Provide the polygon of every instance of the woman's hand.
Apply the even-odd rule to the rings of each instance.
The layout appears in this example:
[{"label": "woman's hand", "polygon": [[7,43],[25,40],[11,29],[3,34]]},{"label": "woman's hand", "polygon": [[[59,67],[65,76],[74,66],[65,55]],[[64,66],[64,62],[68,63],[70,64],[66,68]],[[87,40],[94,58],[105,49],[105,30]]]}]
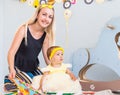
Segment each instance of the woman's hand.
[{"label": "woman's hand", "polygon": [[16,73],[15,69],[10,69],[9,78],[11,79],[15,78]]}]

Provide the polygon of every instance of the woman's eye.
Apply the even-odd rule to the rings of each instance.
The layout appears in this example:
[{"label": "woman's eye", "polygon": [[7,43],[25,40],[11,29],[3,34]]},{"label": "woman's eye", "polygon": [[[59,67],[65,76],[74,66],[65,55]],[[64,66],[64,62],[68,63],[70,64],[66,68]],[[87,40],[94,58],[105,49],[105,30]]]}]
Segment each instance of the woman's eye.
[{"label": "woman's eye", "polygon": [[47,14],[42,14],[45,16]]},{"label": "woman's eye", "polygon": [[53,16],[49,16],[50,19],[53,19]]}]

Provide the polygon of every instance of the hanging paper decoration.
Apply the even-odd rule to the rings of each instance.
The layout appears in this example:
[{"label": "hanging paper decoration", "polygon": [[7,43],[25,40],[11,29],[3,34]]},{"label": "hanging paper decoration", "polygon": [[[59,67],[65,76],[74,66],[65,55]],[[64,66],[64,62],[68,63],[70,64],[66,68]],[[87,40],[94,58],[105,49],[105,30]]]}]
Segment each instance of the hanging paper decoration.
[{"label": "hanging paper decoration", "polygon": [[70,0],[71,4],[75,4],[77,1],[78,0]]},{"label": "hanging paper decoration", "polygon": [[64,12],[64,17],[66,21],[66,45],[68,42],[68,22],[72,14],[70,10],[68,9],[67,8]]},{"label": "hanging paper decoration", "polygon": [[27,0],[29,6],[33,6],[33,0]]},{"label": "hanging paper decoration", "polygon": [[49,1],[44,0],[40,0],[40,4],[46,4],[46,3],[50,5],[53,5],[55,2],[55,0],[47,0]]},{"label": "hanging paper decoration", "polygon": [[61,0],[55,0],[55,2],[59,3],[63,1]]},{"label": "hanging paper decoration", "polygon": [[[68,23],[70,18],[72,14],[70,10],[69,9],[71,6],[71,4],[75,4],[76,2],[76,0],[63,0],[63,6],[65,10],[64,12],[64,16],[66,23],[66,44],[69,44],[68,43]],[[66,46],[67,46],[68,45],[66,45]]]},{"label": "hanging paper decoration", "polygon": [[33,6],[36,8],[40,5],[39,0],[34,0],[33,2]]},{"label": "hanging paper decoration", "polygon": [[45,0],[40,0],[40,4],[46,4],[48,2]]},{"label": "hanging paper decoration", "polygon": [[21,2],[26,2],[26,0],[18,0]]},{"label": "hanging paper decoration", "polygon": [[104,2],[106,0],[96,0],[96,3],[100,3],[99,4]]},{"label": "hanging paper decoration", "polygon": [[64,8],[67,9],[71,7],[71,4],[70,0],[68,0],[64,2],[63,5]]},{"label": "hanging paper decoration", "polygon": [[64,16],[66,21],[68,22],[68,21],[72,14],[70,10],[68,9],[67,8],[64,12]]},{"label": "hanging paper decoration", "polygon": [[55,2],[55,0],[48,0],[48,2],[47,3],[51,5],[53,5]]},{"label": "hanging paper decoration", "polygon": [[[45,3],[53,5],[55,2],[58,3],[62,2],[63,4],[63,8],[66,9],[70,8],[71,6],[71,4],[76,4],[77,0],[18,0],[21,2],[26,2],[27,1],[29,5],[35,7],[36,9],[39,5],[40,7],[40,4],[47,4]],[[83,1],[87,4],[92,4],[93,2],[94,1],[96,0],[93,0],[85,0]],[[102,3],[106,1],[104,0],[97,0],[96,1],[97,4],[98,3]],[[112,0],[105,0],[107,1],[114,1]],[[79,0],[79,1],[80,1],[81,0]]]},{"label": "hanging paper decoration", "polygon": [[94,1],[92,0],[85,0],[83,1],[87,4],[90,4]]},{"label": "hanging paper decoration", "polygon": [[27,1],[29,5],[34,7],[35,8],[39,7],[41,4],[47,4],[45,3],[52,5],[55,3],[55,0],[27,0]]},{"label": "hanging paper decoration", "polygon": [[[76,4],[77,0],[18,0],[21,2],[26,2],[27,1],[29,5],[35,7],[36,8],[42,4],[47,4],[45,3],[52,5],[56,2],[57,3],[63,2],[63,8],[66,9],[70,8],[71,6],[71,4]],[[87,4],[89,4],[93,3],[94,0],[85,0],[83,1]],[[96,0],[97,3],[102,3],[106,0]],[[109,0],[107,1],[111,1],[113,0]]]}]

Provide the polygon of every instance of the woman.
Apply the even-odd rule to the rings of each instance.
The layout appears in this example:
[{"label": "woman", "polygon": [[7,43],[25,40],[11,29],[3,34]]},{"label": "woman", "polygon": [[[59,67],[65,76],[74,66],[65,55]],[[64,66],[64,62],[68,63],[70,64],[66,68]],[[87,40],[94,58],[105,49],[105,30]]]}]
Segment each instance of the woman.
[{"label": "woman", "polygon": [[15,68],[19,69],[19,70],[23,71],[28,74],[31,78],[36,75],[41,74],[36,71],[39,65],[38,55],[42,49],[43,56],[45,60],[46,63],[49,64],[49,60],[47,59],[46,52],[49,46],[51,46],[54,42],[54,33],[53,29],[54,21],[54,10],[52,5],[43,4],[37,9],[33,17],[26,23],[21,26],[20,27],[16,33],[15,37],[14,38],[11,46],[8,52],[8,58],[9,72],[9,76],[7,76],[11,79],[15,78],[16,72]]}]

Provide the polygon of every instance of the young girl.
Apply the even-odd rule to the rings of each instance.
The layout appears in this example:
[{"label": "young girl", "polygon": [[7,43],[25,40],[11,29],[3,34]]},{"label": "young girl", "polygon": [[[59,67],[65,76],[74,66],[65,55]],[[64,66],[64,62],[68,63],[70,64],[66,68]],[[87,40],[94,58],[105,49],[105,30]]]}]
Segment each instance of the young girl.
[{"label": "young girl", "polygon": [[53,46],[49,48],[48,48],[47,52],[47,56],[50,61],[50,63],[47,67],[42,69],[42,70],[44,74],[40,76],[37,76],[33,78],[32,87],[38,90],[40,90],[44,92],[55,92],[72,93],[79,93],[79,95],[82,93],[81,88],[81,86],[79,82],[72,72],[67,68],[70,67],[70,64],[64,64],[63,61],[63,56],[64,52],[63,48],[62,48],[58,46]]}]

